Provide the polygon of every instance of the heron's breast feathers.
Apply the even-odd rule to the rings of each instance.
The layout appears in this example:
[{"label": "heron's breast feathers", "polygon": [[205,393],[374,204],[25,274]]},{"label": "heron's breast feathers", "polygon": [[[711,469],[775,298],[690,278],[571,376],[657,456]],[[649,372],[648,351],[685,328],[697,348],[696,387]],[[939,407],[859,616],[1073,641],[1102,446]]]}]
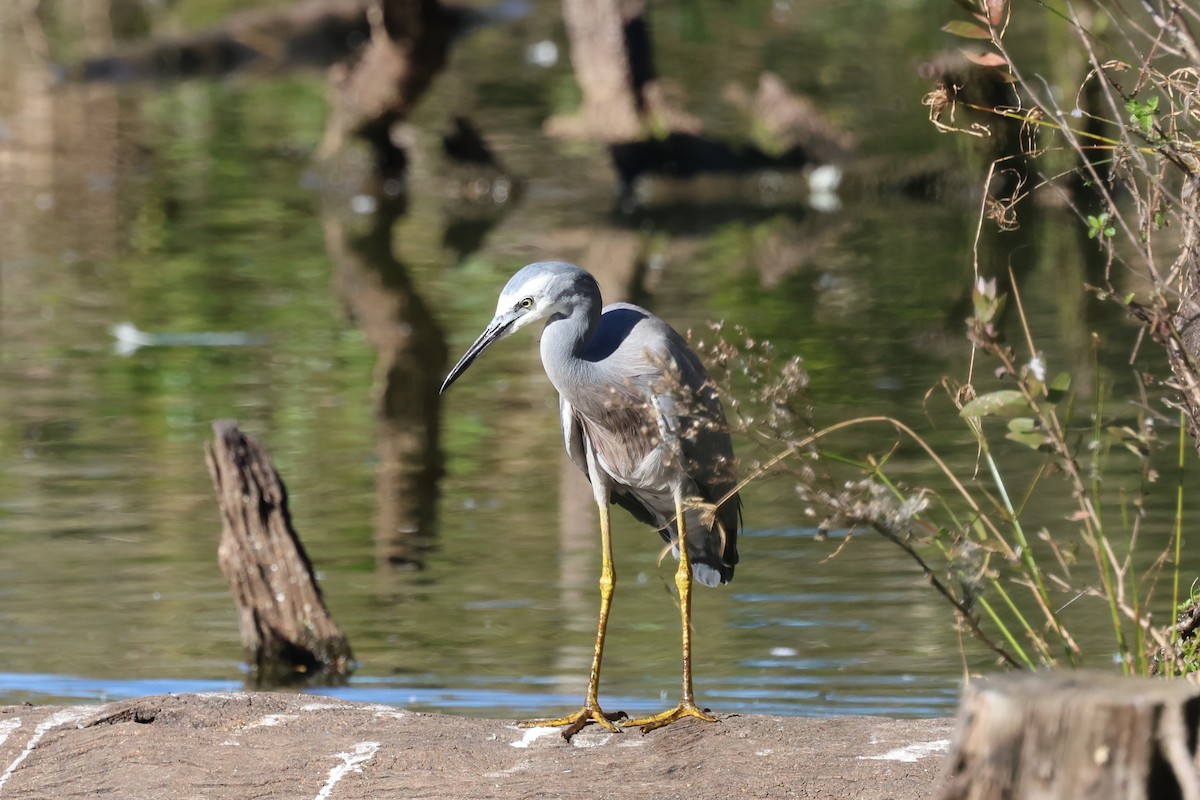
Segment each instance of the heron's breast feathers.
[{"label": "heron's breast feathers", "polygon": [[644,407],[622,406],[606,409],[590,415],[577,413],[577,419],[586,441],[596,456],[596,461],[612,480],[628,487],[655,491],[670,490],[671,485],[666,456],[667,450],[658,426]]}]

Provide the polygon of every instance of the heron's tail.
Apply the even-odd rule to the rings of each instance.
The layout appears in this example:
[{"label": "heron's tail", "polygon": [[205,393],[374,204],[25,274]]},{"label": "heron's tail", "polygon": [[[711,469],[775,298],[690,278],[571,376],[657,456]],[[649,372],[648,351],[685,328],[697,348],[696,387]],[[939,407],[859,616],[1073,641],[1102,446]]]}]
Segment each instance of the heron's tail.
[{"label": "heron's tail", "polygon": [[[688,529],[688,548],[693,578],[701,584],[714,587],[731,581],[738,561],[737,540],[742,521],[740,497],[736,494],[713,512],[711,504],[707,509],[696,507],[685,512]],[[638,520],[656,528],[677,560],[679,555],[677,547],[678,536],[673,511],[673,503],[668,494],[658,498],[638,497],[629,492],[613,491],[612,501],[627,510]]]},{"label": "heron's tail", "polygon": [[[685,512],[688,529],[687,543],[693,578],[703,585],[713,587],[731,582],[739,559],[736,545],[741,523],[740,498],[735,495],[714,513],[711,518],[701,508]],[[665,541],[672,545],[672,554],[678,559],[676,526],[673,521],[665,528],[659,530]]]}]

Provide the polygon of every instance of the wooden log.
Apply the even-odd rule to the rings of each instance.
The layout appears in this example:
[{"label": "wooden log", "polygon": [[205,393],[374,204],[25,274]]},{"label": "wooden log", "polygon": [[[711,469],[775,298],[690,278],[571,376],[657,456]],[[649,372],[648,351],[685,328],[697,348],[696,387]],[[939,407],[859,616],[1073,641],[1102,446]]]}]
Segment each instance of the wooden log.
[{"label": "wooden log", "polygon": [[214,441],[206,444],[206,457],[224,524],[217,558],[239,608],[239,626],[252,683],[261,686],[302,683],[338,683],[344,681],[353,666],[351,647],[324,604],[310,561],[291,523],[286,490],[264,447],[239,430],[234,420],[220,420],[214,423]]},{"label": "wooden log", "polygon": [[1200,775],[1197,771],[1197,736],[1200,725],[1200,687],[1185,681],[1126,677],[1085,671],[1047,673],[1021,673],[972,682],[963,692],[955,736],[950,750],[948,775],[940,796],[942,800],[989,800],[1003,798],[1088,798],[1096,800],[1197,800],[1200,796]]}]

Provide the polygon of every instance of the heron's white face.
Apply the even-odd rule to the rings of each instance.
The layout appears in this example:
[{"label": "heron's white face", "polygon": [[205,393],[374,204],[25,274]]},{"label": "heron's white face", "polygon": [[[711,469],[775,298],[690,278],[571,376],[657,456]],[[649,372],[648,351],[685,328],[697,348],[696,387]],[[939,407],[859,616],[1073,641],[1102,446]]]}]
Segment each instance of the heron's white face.
[{"label": "heron's white face", "polygon": [[511,320],[511,324],[503,335],[507,336],[538,321],[545,319],[560,309],[561,301],[561,293],[555,285],[558,276],[548,273],[533,275],[522,281],[510,281],[501,294],[493,321]]},{"label": "heron's white face", "polygon": [[579,281],[584,277],[594,285],[594,280],[580,268],[559,262],[539,262],[525,267],[512,277],[501,293],[495,315],[484,331],[451,370],[442,386],[443,393],[484,350],[494,343],[540,320],[544,320],[556,313],[569,314],[572,304],[579,295]]}]

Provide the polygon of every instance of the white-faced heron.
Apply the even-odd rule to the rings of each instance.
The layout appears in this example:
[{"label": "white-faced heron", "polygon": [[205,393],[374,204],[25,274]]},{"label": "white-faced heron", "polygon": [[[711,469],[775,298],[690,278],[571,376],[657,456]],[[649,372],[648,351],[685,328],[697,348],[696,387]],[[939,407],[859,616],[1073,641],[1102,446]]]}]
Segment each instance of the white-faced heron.
[{"label": "white-faced heron", "polygon": [[[540,344],[543,367],[560,396],[561,421],[567,453],[589,479],[599,511],[602,550],[601,605],[591,673],[582,710],[557,719],[532,721],[523,725],[565,726],[562,734],[568,739],[592,721],[616,733],[616,723],[641,727],[643,733],[687,716],[716,721],[694,703],[691,669],[690,618],[692,579],[709,586],[731,581],[738,558],[736,544],[741,518],[732,447],[720,401],[698,357],[666,322],[641,307],[621,302],[601,308],[600,289],[590,272],[560,261],[527,265],[511,278],[500,295],[494,318],[449,373],[440,391],[444,392],[488,346],[540,320],[546,320]],[[609,520],[609,503],[620,505],[637,519],[656,528],[680,560],[675,578],[682,618],[683,687],[680,704],[668,712],[628,721],[623,713],[605,713],[598,703],[598,685],[607,623],[615,581]]]}]

